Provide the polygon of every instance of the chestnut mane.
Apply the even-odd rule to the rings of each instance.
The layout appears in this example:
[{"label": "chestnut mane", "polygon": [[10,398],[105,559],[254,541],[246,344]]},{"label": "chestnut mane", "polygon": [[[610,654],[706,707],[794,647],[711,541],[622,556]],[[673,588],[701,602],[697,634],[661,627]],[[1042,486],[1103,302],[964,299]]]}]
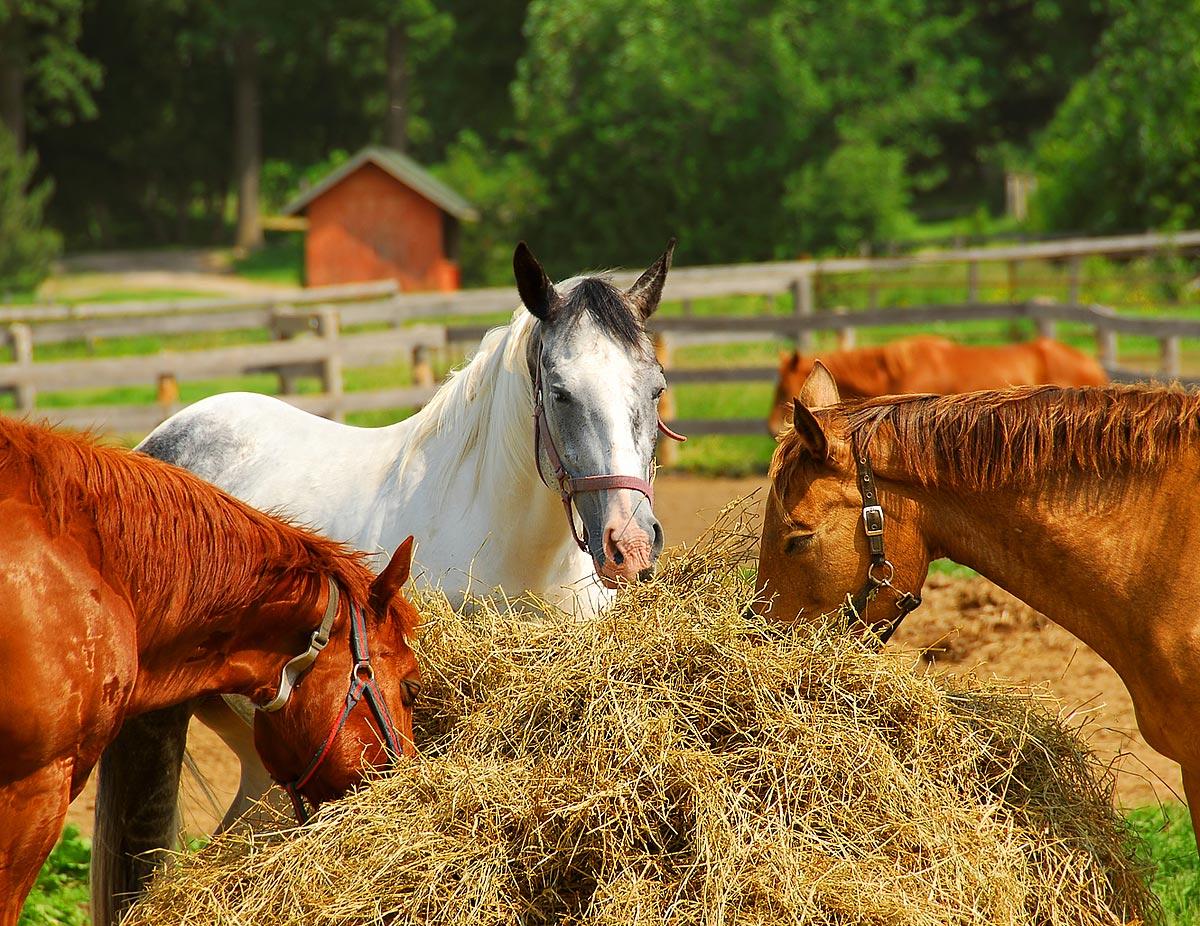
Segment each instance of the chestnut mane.
[{"label": "chestnut mane", "polygon": [[[849,402],[818,414],[826,424],[834,414],[846,420],[845,438],[855,438],[861,448],[885,440],[895,463],[923,484],[939,484],[974,489],[1002,487],[1068,472],[1100,474],[1154,470],[1168,464],[1181,450],[1200,437],[1200,394],[1182,389],[1135,385],[1085,388],[1030,386],[952,396],[893,396]],[[782,436],[770,473],[786,483],[799,463],[808,458],[805,445],[792,430]]]},{"label": "chestnut mane", "polygon": [[76,527],[80,514],[93,524],[105,572],[122,577],[147,612],[168,615],[182,606],[234,609],[254,602],[266,584],[288,573],[331,576],[357,602],[365,604],[373,577],[361,553],[258,511],[182,469],[141,454],[99,445],[93,437],[0,416],[0,485],[5,495],[25,495],[43,510],[47,527],[54,535]]}]

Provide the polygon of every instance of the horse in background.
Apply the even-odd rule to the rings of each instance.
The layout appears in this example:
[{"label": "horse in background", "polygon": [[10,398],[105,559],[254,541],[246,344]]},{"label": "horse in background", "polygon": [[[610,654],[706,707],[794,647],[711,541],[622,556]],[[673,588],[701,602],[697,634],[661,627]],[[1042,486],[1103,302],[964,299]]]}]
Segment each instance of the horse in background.
[{"label": "horse in background", "polygon": [[924,335],[896,340],[885,345],[828,352],[815,355],[802,355],[797,351],[781,355],[779,378],[767,426],[772,436],[778,436],[790,416],[792,399],[797,396],[817,360],[825,365],[845,398],[864,398],[904,394],[952,394],[1025,385],[1094,386],[1108,384],[1108,376],[1096,360],[1073,347],[1045,337],[1026,342],[993,346],[960,345],[943,337]]},{"label": "horse in background", "polygon": [[[238,693],[260,707],[255,739],[269,778],[288,786],[299,806],[338,797],[361,780],[367,768],[383,768],[412,751],[411,689],[419,676],[408,641],[419,616],[399,591],[408,574],[412,545],[406,542],[377,579],[358,553],[260,513],[184,471],[137,453],[98,446],[91,439],[0,417],[0,608],[6,617],[0,645],[0,674],[5,686],[0,736],[0,926],[14,926],[34,880],[61,831],[69,802],[80,793],[98,759],[127,719],[169,711],[201,695]],[[138,854],[173,842],[174,831],[150,839],[127,818],[101,815],[94,837],[92,914],[97,923],[111,922],[151,873],[154,860]],[[129,755],[126,786],[141,805],[167,805],[173,822],[178,777],[165,788],[151,788],[138,776],[145,756]],[[184,752],[184,737],[175,735],[152,743],[152,755]],[[347,711],[352,696],[368,706]]]},{"label": "horse in background", "polygon": [[[490,331],[469,363],[449,379],[422,410],[395,425],[376,428],[352,427],[314,416],[272,397],[234,392],[199,401],[163,422],[139,446],[140,451],[184,467],[261,510],[278,511],[368,554],[392,548],[410,532],[422,538],[415,568],[416,582],[442,590],[456,607],[473,595],[500,593],[515,600],[527,593],[582,616],[593,615],[611,601],[616,581],[635,581],[651,571],[665,541],[653,509],[651,481],[657,433],[657,403],[667,384],[644,325],[659,304],[675,242],[625,291],[603,276],[583,276],[555,285],[523,242],[514,253],[514,274],[521,303],[509,325]],[[132,719],[104,754],[97,803],[97,817],[107,814],[135,821],[147,835],[170,832],[175,806],[141,801],[138,789],[167,792],[178,781],[181,753],[134,765],[132,757],[149,756],[159,741],[182,742],[192,713],[221,736],[241,762],[241,782],[221,827],[228,825],[271,785],[251,744],[251,730],[225,698],[207,698],[178,711]]]},{"label": "horse in background", "polygon": [[786,622],[816,620],[841,609],[849,626],[885,637],[918,602],[930,560],[946,556],[977,571],[1086,642],[1120,674],[1134,702],[1139,729],[1152,747],[1180,764],[1193,822],[1200,831],[1200,608],[1200,502],[1194,489],[1200,479],[1200,395],[1183,390],[1121,385],[1098,388],[1023,387],[958,396],[905,396],[842,402],[833,378],[818,364],[794,404],[794,426],[783,433],[773,459],[761,540],[757,609]]}]

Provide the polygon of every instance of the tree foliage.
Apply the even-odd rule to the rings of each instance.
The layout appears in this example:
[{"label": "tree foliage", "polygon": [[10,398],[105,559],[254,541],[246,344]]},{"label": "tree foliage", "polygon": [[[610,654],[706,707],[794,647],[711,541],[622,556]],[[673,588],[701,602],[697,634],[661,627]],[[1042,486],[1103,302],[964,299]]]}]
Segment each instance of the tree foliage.
[{"label": "tree foliage", "polygon": [[[527,236],[558,275],[596,264],[640,265],[676,233],[682,262],[735,261],[857,250],[863,243],[905,235],[915,215],[968,214],[999,200],[1005,167],[1036,165],[1041,180],[1040,215],[1047,224],[1079,231],[1196,222],[1200,89],[1200,0],[845,0],[840,4],[779,0],[462,0],[0,0],[0,33],[10,37],[20,16],[21,48],[29,47],[30,142],[40,155],[40,175],[56,182],[48,216],[74,247],[229,241],[234,211],[234,44],[252,35],[257,62],[264,209],[278,209],[304,179],[343,154],[392,136],[479,206],[483,220],[462,230],[463,272],[468,281],[503,281],[513,241]],[[0,73],[13,61],[14,42],[0,41]]]},{"label": "tree foliage", "polygon": [[1101,40],[1098,65],[1074,87],[1052,121],[1037,151],[1041,186],[1037,202],[1042,221],[1049,226],[1105,231],[1191,226],[1200,222],[1200,0],[1111,0],[1115,17]]},{"label": "tree foliage", "polygon": [[48,275],[52,261],[59,255],[61,241],[56,232],[43,227],[43,210],[52,188],[48,180],[34,186],[32,180],[37,160],[33,154],[18,152],[13,136],[6,130],[0,127],[0,291],[21,291],[33,289]]}]

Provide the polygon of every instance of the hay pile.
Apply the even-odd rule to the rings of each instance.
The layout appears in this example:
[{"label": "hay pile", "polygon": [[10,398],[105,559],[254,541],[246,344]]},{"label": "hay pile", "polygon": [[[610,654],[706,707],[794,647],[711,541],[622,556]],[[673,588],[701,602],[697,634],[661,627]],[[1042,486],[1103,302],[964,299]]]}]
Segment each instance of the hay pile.
[{"label": "hay pile", "polygon": [[1142,921],[1153,902],[1110,801],[1109,784],[1071,733],[1027,696],[920,677],[905,654],[873,654],[829,629],[788,635],[740,616],[752,590],[741,562],[748,533],[733,512],[733,529],[673,559],[656,582],[626,593],[612,613],[598,623],[516,619],[485,609],[467,618],[436,607],[421,640],[427,684],[419,719],[423,758],[322,812],[311,826],[294,833],[223,837],[158,879],[131,923],[306,924],[629,924],[1106,924]]}]

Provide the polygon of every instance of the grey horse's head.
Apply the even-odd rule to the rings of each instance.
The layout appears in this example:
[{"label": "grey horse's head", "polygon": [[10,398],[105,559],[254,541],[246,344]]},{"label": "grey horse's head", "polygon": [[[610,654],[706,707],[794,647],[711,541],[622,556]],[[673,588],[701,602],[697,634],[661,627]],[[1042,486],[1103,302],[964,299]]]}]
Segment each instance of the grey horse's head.
[{"label": "grey horse's head", "polygon": [[[514,254],[514,272],[523,304],[538,320],[528,355],[532,377],[541,382],[546,426],[566,472],[573,478],[608,474],[650,480],[658,428],[657,403],[667,384],[643,323],[658,307],[674,247],[673,239],[666,250],[625,292],[604,277],[586,276],[556,287],[523,241]],[[608,583],[649,577],[663,546],[663,532],[647,496],[632,488],[606,488],[574,494],[574,501],[586,533],[587,545],[598,575]],[[538,464],[548,484],[557,485],[548,450],[543,445]]]}]

